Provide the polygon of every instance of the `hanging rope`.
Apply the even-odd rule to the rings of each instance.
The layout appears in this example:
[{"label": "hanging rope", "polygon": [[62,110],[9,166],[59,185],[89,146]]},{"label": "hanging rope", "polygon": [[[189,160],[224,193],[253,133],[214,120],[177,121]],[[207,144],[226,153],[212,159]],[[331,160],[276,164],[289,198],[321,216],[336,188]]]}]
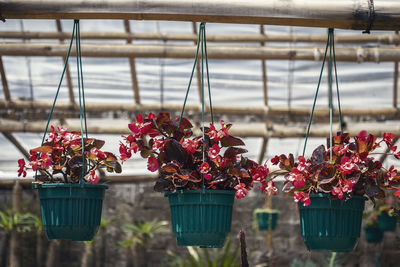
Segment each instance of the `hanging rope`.
[{"label": "hanging rope", "polygon": [[[82,176],[80,180],[80,184],[84,185],[85,164],[84,141],[84,132],[87,139],[88,138],[87,131],[86,112],[84,90],[83,78],[82,63],[81,55],[80,36],[80,31],[79,20],[74,20],[73,30],[65,62],[63,70],[53,102],[53,104],[49,114],[42,139],[41,145],[43,145],[54,110],[59,93],[66,70],[68,63],[75,34],[76,34],[76,51],[77,69],[77,73],[79,96],[80,120],[81,131],[82,149]],[[37,170],[35,173],[35,181],[37,181]]]},{"label": "hanging rope", "polygon": [[[323,60],[317,87],[311,112],[307,129],[303,151],[302,155],[304,156],[309,135],[309,133],[314,113],[315,109],[316,102],[318,95],[324,67],[325,65],[328,48],[329,48],[329,59],[330,57],[329,66],[329,108],[330,130],[330,135],[329,142],[330,148],[332,148],[333,140],[333,102],[332,85],[333,81],[332,76],[332,64],[334,64],[335,72],[335,77],[336,85],[339,110],[339,118],[341,131],[343,132],[343,126],[341,110],[339,90],[337,75],[336,61],[335,57],[334,36],[334,29],[329,29],[328,34]],[[330,159],[332,162],[332,149],[330,149]]]},{"label": "hanging rope", "polygon": [[[178,128],[180,127],[185,107],[190,89],[191,83],[193,78],[194,72],[199,54],[200,49],[201,65],[201,83],[202,105],[202,138],[203,140],[202,157],[204,163],[206,159],[205,145],[204,143],[205,137],[205,113],[204,80],[204,66],[205,64],[206,72],[209,100],[211,119],[212,123],[214,123],[212,104],[212,100],[211,93],[209,76],[208,61],[207,53],[206,40],[205,24],[204,22],[200,24],[200,29],[199,31],[197,45],[194,62],[186,93],[181,113],[179,121]],[[205,185],[205,180],[202,174],[202,187],[204,191]]]}]

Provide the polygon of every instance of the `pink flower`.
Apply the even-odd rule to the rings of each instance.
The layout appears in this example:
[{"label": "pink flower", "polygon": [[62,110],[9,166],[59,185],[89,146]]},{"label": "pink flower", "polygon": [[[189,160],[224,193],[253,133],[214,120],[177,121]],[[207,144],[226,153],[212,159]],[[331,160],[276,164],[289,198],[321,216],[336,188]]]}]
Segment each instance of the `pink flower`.
[{"label": "pink flower", "polygon": [[208,155],[212,161],[213,160],[216,159],[220,151],[220,147],[216,144],[214,144],[210,149],[209,147]]},{"label": "pink flower", "polygon": [[263,186],[264,190],[261,190],[266,193],[268,195],[277,195],[278,191],[276,187],[275,186],[273,181],[270,181],[268,182],[266,187]]},{"label": "pink flower", "polygon": [[188,139],[184,141],[183,140],[182,147],[190,154],[194,154],[196,152],[197,146],[199,142],[199,140],[195,141],[191,140],[192,139]]},{"label": "pink flower", "polygon": [[120,145],[119,149],[121,162],[123,163],[132,156],[131,152],[127,147],[127,146],[122,143],[120,143]]},{"label": "pink flower", "polygon": [[155,157],[152,156],[148,158],[148,160],[147,167],[149,171],[153,172],[157,171],[159,166],[158,161]]},{"label": "pink flower", "polygon": [[261,166],[263,165],[257,165],[257,167],[250,170],[250,173],[254,182],[255,181],[261,182],[264,181],[267,177],[269,173],[269,169],[265,166],[267,165]]},{"label": "pink flower", "polygon": [[343,192],[341,188],[339,187],[334,187],[332,191],[332,195],[336,195],[338,198],[338,199],[342,199],[343,197]]},{"label": "pink flower", "polygon": [[142,125],[143,125],[144,121],[144,119],[143,117],[139,112],[136,117],[136,122],[131,122],[133,123],[128,124],[128,128],[136,135],[140,134]]},{"label": "pink flower", "polygon": [[23,177],[26,177],[26,164],[24,159],[19,159],[18,162],[19,168],[18,172],[18,176],[19,178],[22,174]]},{"label": "pink flower", "polygon": [[299,202],[299,201],[303,203],[303,206],[307,206],[310,205],[311,201],[310,202],[309,194],[302,191],[295,191],[293,197],[294,195],[294,200],[295,202]]},{"label": "pink flower", "polygon": [[208,181],[212,179],[212,175],[210,174],[203,174],[203,178],[206,180],[208,180]]},{"label": "pink flower", "polygon": [[210,123],[209,133],[208,131],[207,135],[208,134],[210,138],[211,139],[217,142],[221,140],[220,139],[217,131],[214,125]]},{"label": "pink flower", "polygon": [[158,138],[154,138],[153,140],[154,142],[152,148],[154,150],[156,150],[160,148],[162,149],[164,146],[164,139],[162,138],[156,139]]},{"label": "pink flower", "polygon": [[228,137],[226,136],[229,136],[228,130],[230,129],[228,127],[223,120],[221,120],[221,123],[222,129],[219,131],[222,132],[220,135]]},{"label": "pink flower", "polygon": [[207,162],[203,162],[200,167],[200,172],[204,174],[208,173],[209,171],[209,164]]},{"label": "pink flower", "polygon": [[298,159],[299,162],[297,168],[300,171],[305,171],[307,167],[308,167],[312,164],[306,162],[306,158],[305,160],[304,156],[299,156]]},{"label": "pink flower", "polygon": [[351,160],[353,163],[358,164],[361,162],[361,159],[358,154],[354,153]]},{"label": "pink flower", "polygon": [[392,133],[383,133],[383,141],[388,145],[386,146],[391,147],[392,144],[393,146],[393,140],[396,136]]},{"label": "pink flower", "polygon": [[296,188],[300,188],[305,185],[306,182],[305,179],[304,175],[301,173],[300,172],[297,168],[293,168],[291,172],[290,172],[288,177],[287,178]]},{"label": "pink flower", "polygon": [[48,154],[44,153],[42,153],[41,156],[41,164],[42,168],[47,169],[52,165],[51,159]]},{"label": "pink flower", "polygon": [[342,183],[342,190],[343,192],[347,192],[349,193],[353,191],[353,189],[354,183],[350,180],[343,180]]},{"label": "pink flower", "polygon": [[150,112],[147,117],[147,119],[152,120],[156,119],[158,117],[156,115]]},{"label": "pink flower", "polygon": [[94,147],[94,149],[93,147],[90,151],[90,153],[95,155],[96,156],[98,160],[106,159],[107,157],[107,155],[105,153],[98,149]]},{"label": "pink flower", "polygon": [[387,173],[385,175],[385,185],[388,185],[388,181],[392,181],[395,176],[396,178],[397,172],[396,168],[395,170],[393,164],[389,169]]},{"label": "pink flower", "polygon": [[274,165],[277,165],[278,164],[280,160],[279,156],[275,155],[277,156],[275,156],[271,159],[271,163]]},{"label": "pink flower", "polygon": [[98,175],[96,174],[95,169],[94,169],[90,171],[89,174],[88,181],[89,181],[93,184],[97,184],[99,179]]},{"label": "pink flower", "polygon": [[341,162],[340,171],[345,175],[350,174],[355,170],[359,170],[358,166],[356,164],[352,163],[350,159],[348,157],[344,156],[343,156],[341,160]]},{"label": "pink flower", "polygon": [[247,194],[247,190],[244,183],[239,183],[239,184],[234,187],[234,188],[236,191],[235,195],[237,199],[244,198]]}]

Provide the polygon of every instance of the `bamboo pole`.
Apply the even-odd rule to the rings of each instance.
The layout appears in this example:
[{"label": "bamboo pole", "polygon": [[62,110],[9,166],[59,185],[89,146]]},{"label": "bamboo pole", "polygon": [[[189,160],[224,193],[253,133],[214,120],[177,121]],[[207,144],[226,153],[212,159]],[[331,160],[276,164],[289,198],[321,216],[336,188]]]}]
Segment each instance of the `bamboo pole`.
[{"label": "bamboo pole", "polygon": [[[74,105],[75,101],[73,90],[73,86],[70,72],[69,65],[67,65],[66,70],[66,74],[65,72],[67,82],[69,98],[70,102]],[[56,24],[58,32],[58,33],[62,33],[62,27],[61,22],[58,18],[56,21]],[[60,44],[64,44],[64,39],[68,39],[71,37],[72,33],[71,33],[69,37],[65,38],[60,37],[59,40]],[[63,55],[62,58],[65,65],[66,59],[66,55]]]},{"label": "bamboo pole", "polygon": [[[295,47],[291,48],[281,47],[264,47],[208,46],[208,59],[217,59],[258,60],[264,59],[273,60],[314,60],[321,61],[324,48],[320,47]],[[82,44],[82,55],[86,57],[131,57],[154,58],[193,58],[195,53],[195,46],[183,45],[145,45],[123,44]],[[341,47],[343,48],[336,48],[336,61],[361,62],[391,62],[400,61],[400,47],[386,48]],[[55,44],[40,44],[2,43],[0,46],[0,54],[6,56],[64,56],[68,48],[67,45]],[[75,56],[75,51],[71,51],[71,55]]]},{"label": "bamboo pole", "polygon": [[[326,43],[326,35],[302,34],[264,34],[208,34],[206,38],[207,42],[230,43],[244,42],[249,43],[258,43],[265,42],[272,43],[276,42],[283,43],[293,42],[298,43]],[[170,41],[184,41],[197,42],[197,36],[196,31],[192,34],[180,33],[156,33],[100,32],[81,32],[81,39],[98,40],[147,40]],[[400,38],[398,34],[388,34],[360,35],[339,35],[335,36],[335,44],[362,44],[366,43],[393,44],[400,44]],[[72,32],[31,32],[9,31],[0,31],[0,38],[5,39],[40,39],[44,40],[59,39],[70,39]]]},{"label": "bamboo pole", "polygon": [[[246,137],[286,138],[304,137],[306,130],[306,125],[290,124],[274,124],[270,129],[266,129],[264,123],[252,123],[242,124],[238,123],[229,131],[233,136]],[[376,136],[383,136],[383,132],[391,132],[396,135],[400,135],[400,125],[393,123],[393,124],[378,122],[375,123],[369,122],[363,123],[353,123],[351,129],[348,131],[351,137],[358,135],[361,130],[366,130],[370,133]],[[33,122],[23,121],[17,121],[0,119],[0,131],[13,132],[21,132],[42,133],[46,123],[46,121],[37,121]],[[110,122],[95,123],[92,125],[88,124],[88,132],[92,134],[129,134],[130,132],[127,126],[130,122],[129,120],[113,120]],[[326,138],[329,134],[330,130],[329,124],[315,124],[310,131],[310,137]],[[61,125],[72,131],[79,131],[80,127],[79,120],[71,121]],[[341,129],[338,124],[334,124],[333,132],[337,132]],[[195,134],[200,135],[201,133],[199,128],[194,128]]]},{"label": "bamboo pole", "polygon": [[[268,99],[267,82],[266,64],[265,60],[263,60],[261,61],[262,65],[262,73],[263,87],[264,103],[266,107],[268,104]],[[264,31],[264,26],[262,25],[260,25],[260,32],[263,36],[265,34]],[[264,47],[265,43],[264,42],[260,42],[261,46]]]},{"label": "bamboo pole", "polygon": [[[229,106],[213,105],[213,112],[217,114],[238,115],[249,114],[247,115],[265,116],[263,115],[274,116],[288,115],[295,116],[309,116],[311,109],[310,107],[293,107],[289,108],[285,106]],[[161,109],[161,104],[143,104],[139,105],[131,104],[120,104],[86,103],[86,111],[95,113],[115,111],[126,112],[154,112]],[[343,116],[358,117],[384,117],[396,119],[400,118],[400,114],[397,109],[392,107],[388,108],[358,108],[342,107],[342,112]],[[28,110],[49,110],[53,105],[47,101],[39,101],[15,100],[8,102],[4,100],[0,100],[0,109],[7,109],[15,111]],[[62,111],[79,111],[79,106],[70,104],[69,102],[57,102],[57,110]],[[325,107],[315,107],[314,117],[325,117],[329,116],[329,108]],[[168,112],[180,112],[182,107],[181,104],[164,104],[162,109]],[[196,113],[201,112],[201,105],[186,104],[185,111]],[[209,112],[209,106],[205,106],[205,110]]]},{"label": "bamboo pole", "polygon": [[[135,102],[136,104],[140,104],[140,99],[139,88],[136,71],[135,61],[133,57],[129,57],[129,62],[131,73],[132,84],[134,95]],[[130,33],[131,32],[129,20],[124,20],[124,26],[126,33]],[[127,43],[130,44],[132,43],[132,39],[127,39]]]},{"label": "bamboo pole", "polygon": [[2,133],[6,138],[7,139],[23,154],[26,159],[27,159],[31,156],[30,155],[28,152],[12,134],[13,133],[7,132],[2,132]]},{"label": "bamboo pole", "polygon": [[196,21],[205,22],[282,25],[365,30],[372,24],[374,30],[394,30],[400,28],[400,2],[395,0],[343,0],[322,2],[318,0],[292,0],[289,5],[286,0],[255,0],[251,1],[233,0],[207,0],[199,1],[194,5],[192,1],[176,0],[90,0],[86,1],[76,0],[55,1],[51,0],[0,0],[0,7],[2,19],[118,19],[151,20]]},{"label": "bamboo pole", "polygon": [[4,97],[8,102],[9,100],[10,102],[11,98],[10,94],[7,80],[3,63],[2,57],[0,55],[0,74],[2,82]]}]

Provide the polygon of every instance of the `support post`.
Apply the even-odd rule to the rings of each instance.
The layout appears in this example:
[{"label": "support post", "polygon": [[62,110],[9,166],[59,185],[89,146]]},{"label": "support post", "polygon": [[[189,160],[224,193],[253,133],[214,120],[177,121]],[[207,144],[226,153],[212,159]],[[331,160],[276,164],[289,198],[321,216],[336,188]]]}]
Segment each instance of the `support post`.
[{"label": "support post", "polygon": [[[133,57],[129,57],[129,61],[131,73],[132,84],[134,95],[135,102],[136,104],[140,104],[139,86],[138,83],[136,70],[135,61]],[[129,20],[124,20],[124,24],[125,32],[129,34],[131,33],[130,23]],[[130,44],[132,43],[132,39],[130,37],[128,40],[127,38],[127,43]]]},{"label": "support post", "polygon": [[9,90],[8,83],[7,81],[4,67],[2,58],[0,55],[0,72],[2,83],[4,96],[6,101],[11,101],[11,98]]},{"label": "support post", "polygon": [[[398,91],[398,85],[399,67],[399,63],[400,62],[396,61],[394,63],[394,73],[393,90],[393,107],[397,109],[397,105]],[[399,31],[395,31],[395,35],[399,36]],[[396,43],[396,46],[398,46],[398,43]]]}]

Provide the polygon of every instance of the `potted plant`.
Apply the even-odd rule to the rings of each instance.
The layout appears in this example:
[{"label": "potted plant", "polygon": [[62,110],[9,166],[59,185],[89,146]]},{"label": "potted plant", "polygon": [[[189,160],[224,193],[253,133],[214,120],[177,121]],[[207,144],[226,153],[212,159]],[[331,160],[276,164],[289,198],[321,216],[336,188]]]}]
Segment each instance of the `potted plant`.
[{"label": "potted plant", "polygon": [[309,159],[299,155],[297,162],[292,154],[276,156],[271,160],[273,164],[278,165],[285,175],[283,191],[293,196],[298,205],[300,213],[300,222],[301,232],[308,250],[349,251],[353,249],[360,234],[361,220],[366,197],[372,200],[385,198],[385,189],[395,190],[394,195],[400,198],[400,177],[392,165],[388,170],[384,168],[379,160],[373,159],[373,151],[384,143],[390,148],[390,154],[400,159],[400,152],[396,152],[397,148],[393,143],[394,135],[390,133],[383,134],[383,139],[378,142],[376,137],[363,131],[350,142],[349,135],[344,133],[332,138],[332,147],[327,149],[322,145],[316,148]]},{"label": "potted plant", "polygon": [[364,214],[367,219],[365,223],[364,232],[365,230],[365,236],[368,243],[379,243],[382,241],[383,237],[383,232],[378,226],[378,218],[377,213],[376,211],[372,211],[372,212]]},{"label": "potted plant", "polygon": [[109,152],[100,151],[105,142],[92,138],[82,138],[80,132],[72,132],[60,127],[56,129],[51,125],[51,131],[42,146],[30,150],[30,155],[28,165],[23,158],[18,160],[19,167],[18,176],[26,177],[26,170],[31,169],[42,174],[35,176],[34,188],[38,189],[43,226],[47,235],[48,239],[61,239],[79,241],[91,240],[99,228],[101,217],[102,203],[107,185],[98,184],[99,177],[96,173],[97,169],[104,168],[109,172],[121,173],[121,167],[115,155]]},{"label": "potted plant", "polygon": [[391,199],[387,199],[386,203],[383,204],[379,206],[377,218],[378,218],[378,226],[380,230],[385,231],[392,231],[392,232],[396,230],[397,222],[397,216],[395,216],[395,211],[393,205],[394,204],[392,200]]},{"label": "potted plant", "polygon": [[277,224],[277,219],[279,214],[279,210],[266,208],[262,208],[264,209],[257,209],[254,211],[254,215],[256,222],[257,220],[257,225],[259,230],[268,230],[270,231],[275,229]]},{"label": "potted plant", "polygon": [[273,181],[268,180],[268,168],[249,159],[242,155],[248,151],[240,146],[244,145],[242,140],[229,134],[231,126],[221,121],[221,129],[217,129],[213,124],[204,128],[203,136],[193,136],[191,121],[185,118],[172,119],[169,113],[159,113],[157,116],[151,113],[147,117],[137,114],[135,122],[128,125],[132,133],[124,138],[120,145],[121,158],[122,162],[131,157],[133,153],[139,152],[143,158],[147,158],[148,170],[154,172],[159,171],[159,176],[154,186],[155,191],[164,192],[169,201],[171,210],[172,228],[179,246],[222,247],[228,232],[230,232],[232,209],[234,198],[244,198],[255,182],[259,182],[261,190],[268,193],[276,190]]}]

